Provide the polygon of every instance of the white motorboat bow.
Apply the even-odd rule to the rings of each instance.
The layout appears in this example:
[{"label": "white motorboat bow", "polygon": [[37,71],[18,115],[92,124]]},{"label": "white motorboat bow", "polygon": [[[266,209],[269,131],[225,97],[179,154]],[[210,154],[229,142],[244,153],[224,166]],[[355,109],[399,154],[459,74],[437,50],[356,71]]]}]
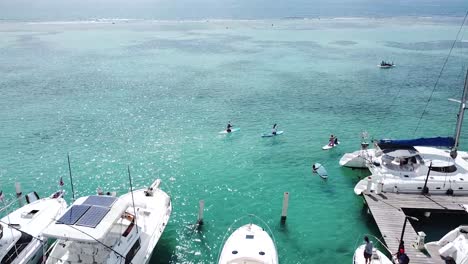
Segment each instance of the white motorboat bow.
[{"label": "white motorboat bow", "polygon": [[34,201],[27,199],[29,203],[14,211],[1,219],[0,226],[0,257],[1,263],[15,264],[38,263],[42,259],[44,251],[44,246],[46,241],[42,233],[45,228],[59,215],[64,212],[67,206],[66,201],[62,198],[63,192],[59,191],[49,197],[40,199],[35,192],[27,195],[30,198],[35,197]]},{"label": "white motorboat bow", "polygon": [[172,209],[170,197],[159,188],[160,181],[158,178],[149,188],[137,190],[126,194],[118,198],[106,195],[97,195],[78,198],[56,222],[51,224],[44,232],[45,236],[57,239],[47,259],[47,264],[56,263],[130,263],[138,264],[148,263],[154,249],[168,222]]},{"label": "white motorboat bow", "polygon": [[264,229],[254,224],[248,224],[239,228],[231,234],[225,243],[219,259],[219,264],[278,264],[278,256],[274,242],[272,239]]},{"label": "white motorboat bow", "polygon": [[468,264],[468,226],[459,226],[459,227],[451,231],[443,237],[438,241],[426,243],[425,246],[426,249],[433,257],[438,256],[447,261],[447,263],[464,264]]}]

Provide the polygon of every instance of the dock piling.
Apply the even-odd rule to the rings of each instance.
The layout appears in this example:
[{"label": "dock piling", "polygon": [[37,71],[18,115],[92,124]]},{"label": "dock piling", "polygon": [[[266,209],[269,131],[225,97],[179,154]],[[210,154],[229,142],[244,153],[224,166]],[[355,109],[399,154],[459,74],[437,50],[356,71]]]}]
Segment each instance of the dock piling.
[{"label": "dock piling", "polygon": [[416,244],[417,249],[422,250],[426,249],[425,248],[425,240],[426,234],[423,232],[421,231],[417,233],[418,235],[417,239]]},{"label": "dock piling", "polygon": [[283,204],[281,218],[281,224],[284,224],[286,222],[288,206],[289,198],[289,192],[285,192],[283,198]]},{"label": "dock piling", "polygon": [[15,185],[16,197],[18,201],[20,207],[22,207],[23,206],[22,197],[21,184],[19,182],[15,182]]},{"label": "dock piling", "polygon": [[204,205],[204,200],[200,200],[199,203],[199,207],[198,218],[197,222],[198,226],[203,225],[203,221]]},{"label": "dock piling", "polygon": [[371,193],[372,185],[372,179],[370,175],[368,178],[367,176],[367,181],[366,192],[367,194]]}]

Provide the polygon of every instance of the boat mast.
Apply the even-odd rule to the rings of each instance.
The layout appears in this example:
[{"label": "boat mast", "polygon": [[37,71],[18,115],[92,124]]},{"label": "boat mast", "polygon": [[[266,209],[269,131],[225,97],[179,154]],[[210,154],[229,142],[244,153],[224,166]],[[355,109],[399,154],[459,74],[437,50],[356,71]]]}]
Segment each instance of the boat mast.
[{"label": "boat mast", "polygon": [[74,203],[75,199],[75,196],[72,177],[71,167],[69,153],[67,153],[68,165],[69,169],[69,173],[71,185],[72,193],[72,200]]},{"label": "boat mast", "polygon": [[132,181],[130,171],[129,164],[128,167],[128,173],[130,186],[132,201],[134,212],[134,217],[136,228],[136,232],[139,233],[138,231],[137,218],[136,207],[135,207],[133,191]]},{"label": "boat mast", "polygon": [[460,105],[459,114],[458,112],[457,119],[457,124],[456,129],[454,146],[450,154],[452,158],[456,158],[457,156],[457,150],[459,145],[459,141],[461,133],[461,131],[464,115],[464,111],[466,108],[467,99],[468,95],[468,69],[467,72],[465,79],[464,88],[461,101],[459,101]]}]

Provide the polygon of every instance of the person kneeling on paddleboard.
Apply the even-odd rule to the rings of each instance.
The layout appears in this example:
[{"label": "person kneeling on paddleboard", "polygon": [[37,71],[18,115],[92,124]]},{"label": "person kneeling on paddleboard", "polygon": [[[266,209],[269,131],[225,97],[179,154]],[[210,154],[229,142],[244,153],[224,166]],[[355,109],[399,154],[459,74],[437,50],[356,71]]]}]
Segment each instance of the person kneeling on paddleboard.
[{"label": "person kneeling on paddleboard", "polygon": [[277,125],[276,122],[273,126],[272,130],[272,134],[275,135],[277,134],[277,127],[276,129]]},{"label": "person kneeling on paddleboard", "polygon": [[336,143],[335,142],[335,138],[333,134],[330,136],[329,143],[328,145],[330,146],[334,146]]},{"label": "person kneeling on paddleboard", "polygon": [[231,131],[232,126],[230,120],[227,125],[227,127],[226,132],[230,133],[232,130]]}]

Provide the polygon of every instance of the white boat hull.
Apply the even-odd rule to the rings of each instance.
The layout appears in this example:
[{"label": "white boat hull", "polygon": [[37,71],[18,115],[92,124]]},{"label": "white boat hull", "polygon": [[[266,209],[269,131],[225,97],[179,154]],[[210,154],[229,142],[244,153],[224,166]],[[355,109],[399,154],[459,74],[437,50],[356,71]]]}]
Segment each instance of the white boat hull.
[{"label": "white boat hull", "polygon": [[[397,162],[397,159],[391,160],[383,158],[382,155],[373,158],[373,162],[368,162],[367,165],[372,175],[369,191],[375,191],[380,187],[379,191],[387,192],[408,193],[416,194],[422,193],[429,169],[429,163],[433,166],[429,175],[426,186],[431,194],[450,194],[463,196],[468,194],[468,160],[466,152],[460,151],[456,159],[451,158],[449,152],[440,149],[428,147],[415,147],[419,153],[421,161],[409,164],[401,164]],[[368,177],[357,183],[353,191],[358,195],[368,188]],[[434,167],[453,169],[450,171],[439,169],[434,169]]]},{"label": "white boat hull", "polygon": [[448,233],[438,241],[426,243],[425,246],[427,251],[434,257],[440,257],[446,260],[452,259],[457,264],[468,264],[468,226],[461,226],[453,230]]},{"label": "white boat hull", "polygon": [[[0,249],[2,250],[0,253],[0,259],[2,263],[21,264],[38,263],[38,261],[42,259],[43,253],[43,244],[38,240],[32,238],[25,248],[19,249],[13,260],[7,260],[6,252],[3,250],[10,250],[12,243],[16,243],[17,239],[24,236],[26,234],[43,239],[42,232],[57,216],[65,210],[67,206],[66,201],[62,198],[49,198],[51,197],[37,200],[18,209],[1,219],[3,228],[3,235],[0,240]],[[13,228],[8,227],[3,223],[10,223],[18,225],[18,229],[25,233],[23,234]],[[34,211],[38,211],[33,214],[30,213]]]},{"label": "white boat hull", "polygon": [[352,168],[366,169],[367,168],[367,164],[368,162],[372,162],[372,160],[375,156],[375,151],[374,149],[371,149],[367,150],[361,150],[355,151],[351,153],[347,153],[343,155],[339,162],[340,166]]},{"label": "white boat hull", "polygon": [[[58,240],[48,257],[46,264],[65,263],[105,263],[109,264],[118,263],[148,263],[156,245],[168,223],[172,210],[172,204],[169,196],[159,188],[160,180],[156,180],[149,189],[141,189],[125,194],[118,198],[104,195],[91,197],[84,197],[78,198],[65,214],[69,213],[75,207],[84,206],[87,211],[72,222],[63,223],[57,222],[50,225],[43,233],[47,236]],[[78,224],[82,219],[86,218],[86,213],[101,208],[108,209],[102,217],[93,226],[86,222]],[[88,204],[84,204],[89,198],[93,198]],[[106,200],[115,199],[106,205]],[[67,217],[64,221],[68,221]]]},{"label": "white boat hull", "polygon": [[278,264],[278,255],[273,241],[266,231],[265,231],[259,226],[253,224],[249,224],[241,227],[232,233],[225,243],[219,259],[219,264],[274,264]]}]

